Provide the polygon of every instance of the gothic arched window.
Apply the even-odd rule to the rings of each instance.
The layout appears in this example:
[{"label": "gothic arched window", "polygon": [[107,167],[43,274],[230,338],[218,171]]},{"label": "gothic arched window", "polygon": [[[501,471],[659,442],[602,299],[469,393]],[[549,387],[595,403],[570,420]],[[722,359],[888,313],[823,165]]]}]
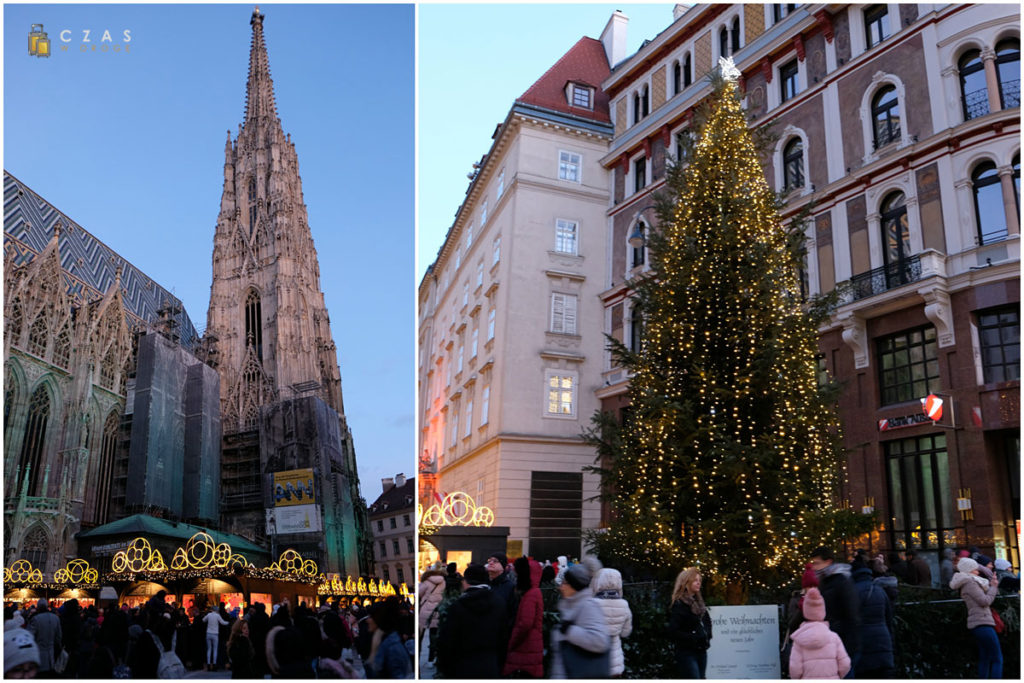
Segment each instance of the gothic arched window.
[{"label": "gothic arched window", "polygon": [[783,154],[784,184],[784,190],[788,191],[797,188],[804,187],[805,183],[804,174],[804,169],[803,146],[802,141],[799,137],[795,137],[785,146]]},{"label": "gothic arched window", "polygon": [[103,359],[100,366],[100,385],[105,388],[112,390],[115,388],[114,383],[117,372],[117,358],[116,349],[113,344],[108,350]]},{"label": "gothic arched window", "polygon": [[1005,209],[1003,202],[1001,181],[995,164],[991,161],[985,161],[977,166],[972,173],[971,177],[979,244],[986,244],[1005,238],[1008,233]]},{"label": "gothic arched window", "polygon": [[255,178],[250,177],[248,187],[249,220],[249,236],[253,234],[255,227],[257,198],[256,183]]},{"label": "gothic arched window", "polygon": [[964,119],[969,120],[989,113],[987,86],[980,50],[975,49],[965,53],[958,62],[958,68],[961,90]]},{"label": "gothic arched window", "polygon": [[47,561],[49,553],[49,540],[45,530],[37,525],[28,532],[23,543],[21,557],[29,562],[33,567],[45,573],[47,570]]},{"label": "gothic arched window", "polygon": [[39,386],[34,393],[30,401],[25,431],[19,461],[17,476],[16,487],[20,487],[25,475],[27,467],[30,471],[30,482],[28,495],[33,496],[41,495],[41,487],[43,478],[40,472],[45,451],[46,430],[51,410],[49,394],[44,386]]},{"label": "gothic arched window", "polygon": [[93,521],[98,524],[105,523],[109,516],[109,509],[113,476],[113,468],[115,456],[119,423],[117,411],[112,411],[108,416],[104,425],[100,450],[99,465],[94,486],[96,503],[93,513]]},{"label": "gothic arched window", "polygon": [[254,346],[258,359],[262,362],[262,328],[261,305],[259,294],[254,290],[250,290],[247,296],[245,307],[245,322],[246,344],[250,344]]},{"label": "gothic arched window", "polygon": [[10,338],[12,344],[20,345],[20,338],[22,330],[24,314],[20,299],[16,297],[12,303],[11,314],[4,334]]},{"label": "gothic arched window", "polygon": [[68,322],[65,322],[55,342],[53,357],[54,364],[63,368],[68,369],[70,362],[71,344],[70,327]]},{"label": "gothic arched window", "polygon": [[6,452],[8,446],[11,432],[10,427],[10,419],[12,411],[12,407],[17,393],[17,380],[12,368],[7,368],[6,379],[4,389],[4,404],[3,408],[4,420],[3,426],[4,430],[4,444]]},{"label": "gothic arched window", "polygon": [[44,313],[40,312],[34,321],[29,331],[28,347],[27,350],[31,353],[41,358],[44,358],[46,349],[48,332]]}]

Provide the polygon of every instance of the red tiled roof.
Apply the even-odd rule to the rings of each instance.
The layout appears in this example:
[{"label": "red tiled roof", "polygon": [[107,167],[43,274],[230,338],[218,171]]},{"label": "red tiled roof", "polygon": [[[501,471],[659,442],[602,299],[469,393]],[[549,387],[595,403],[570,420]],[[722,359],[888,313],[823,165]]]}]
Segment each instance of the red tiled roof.
[{"label": "red tiled roof", "polygon": [[[603,44],[598,40],[584,36],[522,95],[516,102],[533,105],[610,124],[609,103],[608,96],[601,90],[601,82],[611,74]],[[566,95],[566,86],[570,81],[592,86],[595,92],[593,110],[572,106]]]}]

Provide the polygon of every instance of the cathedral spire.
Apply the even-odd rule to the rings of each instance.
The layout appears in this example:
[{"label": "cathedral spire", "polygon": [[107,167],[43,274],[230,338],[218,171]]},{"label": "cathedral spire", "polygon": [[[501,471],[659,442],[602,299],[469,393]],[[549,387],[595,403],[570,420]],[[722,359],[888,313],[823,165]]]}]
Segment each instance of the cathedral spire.
[{"label": "cathedral spire", "polygon": [[258,6],[255,6],[250,22],[252,29],[252,34],[246,97],[245,121],[257,120],[263,117],[277,119],[275,98],[263,33],[263,21],[265,17],[261,14]]}]

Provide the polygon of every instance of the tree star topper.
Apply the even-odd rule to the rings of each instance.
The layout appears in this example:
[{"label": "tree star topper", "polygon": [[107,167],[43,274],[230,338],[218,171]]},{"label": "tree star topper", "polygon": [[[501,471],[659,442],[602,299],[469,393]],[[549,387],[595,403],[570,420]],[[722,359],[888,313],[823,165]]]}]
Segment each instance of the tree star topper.
[{"label": "tree star topper", "polygon": [[719,66],[723,77],[728,80],[733,81],[737,80],[741,74],[739,70],[736,68],[732,57],[719,57]]}]

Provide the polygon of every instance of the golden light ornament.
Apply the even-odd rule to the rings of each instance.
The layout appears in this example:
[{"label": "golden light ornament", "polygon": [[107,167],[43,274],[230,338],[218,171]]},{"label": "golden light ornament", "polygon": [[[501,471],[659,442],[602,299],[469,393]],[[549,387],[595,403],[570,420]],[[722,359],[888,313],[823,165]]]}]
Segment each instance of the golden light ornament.
[{"label": "golden light ornament", "polygon": [[441,504],[435,504],[426,510],[422,517],[422,524],[428,526],[467,526],[490,527],[494,522],[494,512],[486,506],[478,506],[472,497],[464,492],[454,492],[446,495]]},{"label": "golden light ornament", "polygon": [[127,572],[136,573],[146,571],[163,571],[167,568],[159,551],[152,548],[148,540],[140,536],[131,541],[125,549],[115,554],[112,561],[112,568],[114,572],[119,573]]},{"label": "golden light ornament", "polygon": [[26,559],[19,559],[14,562],[10,568],[5,568],[4,573],[4,582],[7,583],[38,583],[42,581],[42,571],[34,567]]},{"label": "golden light ornament", "polygon": [[69,584],[93,584],[98,582],[98,571],[90,567],[89,563],[82,559],[73,559],[67,564],[65,568],[59,569],[54,575],[54,580],[56,583]]}]

